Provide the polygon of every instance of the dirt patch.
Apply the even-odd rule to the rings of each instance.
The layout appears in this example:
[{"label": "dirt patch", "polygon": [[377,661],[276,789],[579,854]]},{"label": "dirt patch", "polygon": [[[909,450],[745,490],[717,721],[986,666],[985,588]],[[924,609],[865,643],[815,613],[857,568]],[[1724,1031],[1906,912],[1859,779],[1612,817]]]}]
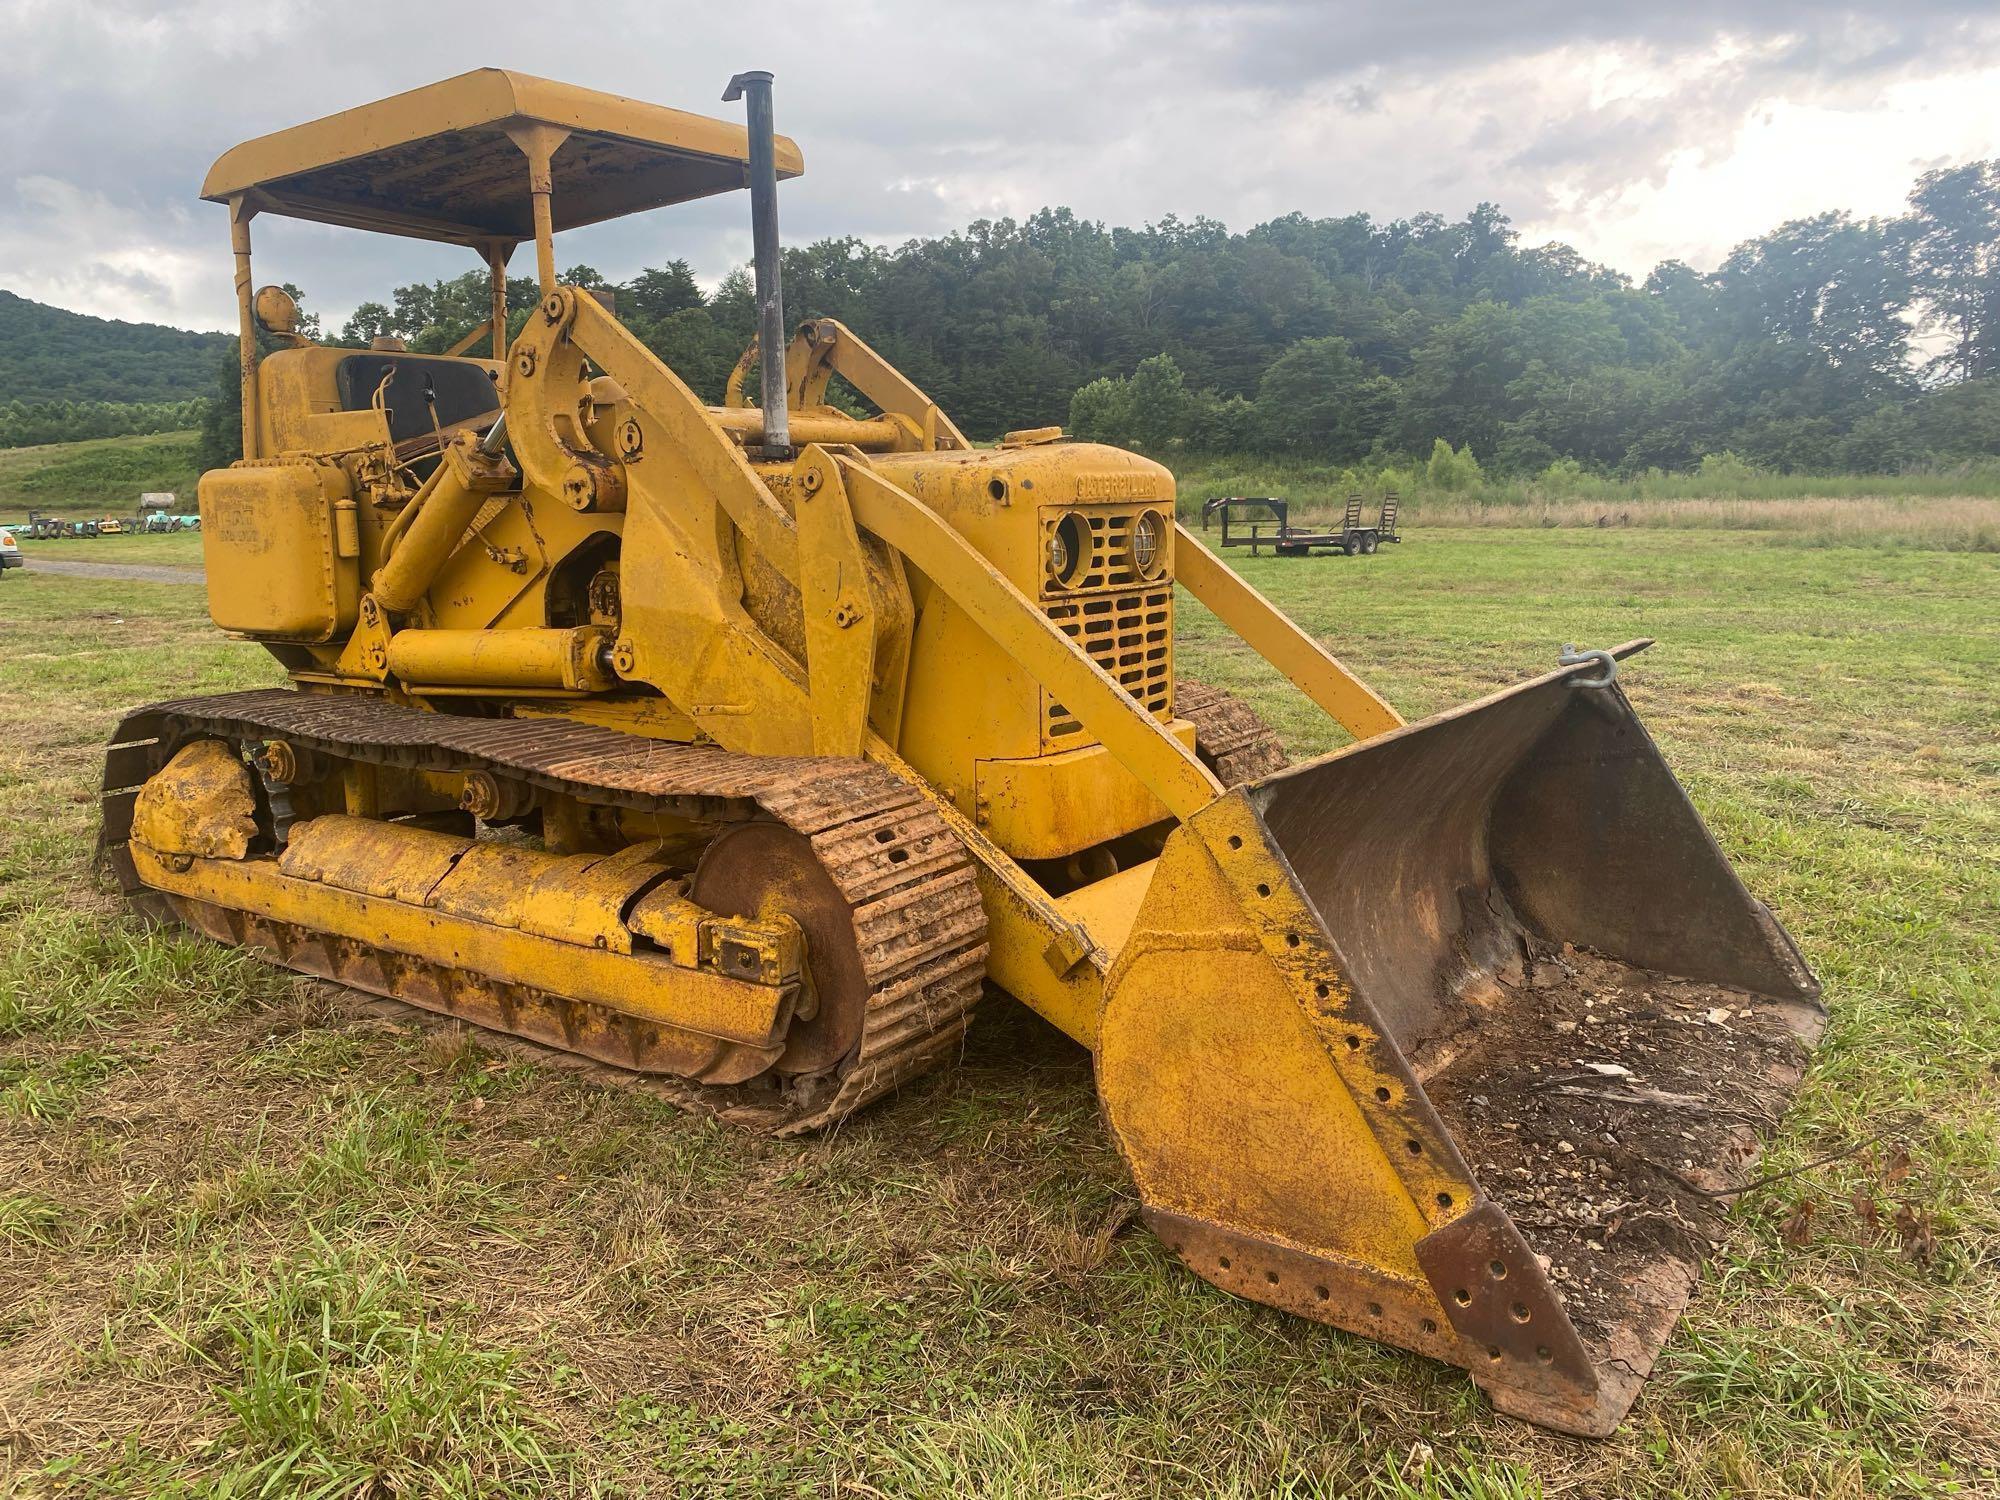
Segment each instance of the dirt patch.
[{"label": "dirt patch", "polygon": [[1719,1242],[1732,1188],[1743,1186],[1802,1075],[1817,1015],[1811,1008],[1715,985],[1669,978],[1568,946],[1502,978],[1508,997],[1477,1032],[1476,1045],[1459,1045],[1425,1085],[1485,1192],[1507,1209],[1547,1268],[1579,1332],[1596,1357],[1632,1358],[1619,1331],[1648,1330],[1677,1313],[1700,1261]]}]

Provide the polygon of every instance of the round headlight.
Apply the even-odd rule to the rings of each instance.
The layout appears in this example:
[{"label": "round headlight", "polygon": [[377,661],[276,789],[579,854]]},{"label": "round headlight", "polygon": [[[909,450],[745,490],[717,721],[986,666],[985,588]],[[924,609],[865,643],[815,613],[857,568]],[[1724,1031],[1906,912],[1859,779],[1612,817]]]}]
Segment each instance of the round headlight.
[{"label": "round headlight", "polygon": [[1082,525],[1078,516],[1073,512],[1064,515],[1050,534],[1047,546],[1047,567],[1050,578],[1058,586],[1067,587],[1072,583],[1085,557],[1086,549]]},{"label": "round headlight", "polygon": [[1132,560],[1135,571],[1143,578],[1150,578],[1156,575],[1164,560],[1165,522],[1158,512],[1149,510],[1141,514],[1135,522],[1132,535]]}]

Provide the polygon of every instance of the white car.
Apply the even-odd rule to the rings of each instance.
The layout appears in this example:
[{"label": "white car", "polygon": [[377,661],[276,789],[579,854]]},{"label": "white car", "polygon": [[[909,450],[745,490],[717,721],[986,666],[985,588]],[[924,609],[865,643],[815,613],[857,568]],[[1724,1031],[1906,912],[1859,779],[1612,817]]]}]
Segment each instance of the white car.
[{"label": "white car", "polygon": [[24,566],[24,557],[11,530],[0,528],[0,576],[4,576],[6,570]]}]

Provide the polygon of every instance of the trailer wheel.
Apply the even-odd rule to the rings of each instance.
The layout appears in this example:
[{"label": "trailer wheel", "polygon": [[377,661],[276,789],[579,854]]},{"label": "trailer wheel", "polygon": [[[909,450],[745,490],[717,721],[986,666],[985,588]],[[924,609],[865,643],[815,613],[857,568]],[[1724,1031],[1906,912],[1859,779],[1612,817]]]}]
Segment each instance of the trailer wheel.
[{"label": "trailer wheel", "polygon": [[1378,549],[1378,540],[1373,537],[1364,537],[1361,543],[1361,549],[1364,555],[1373,555]]}]

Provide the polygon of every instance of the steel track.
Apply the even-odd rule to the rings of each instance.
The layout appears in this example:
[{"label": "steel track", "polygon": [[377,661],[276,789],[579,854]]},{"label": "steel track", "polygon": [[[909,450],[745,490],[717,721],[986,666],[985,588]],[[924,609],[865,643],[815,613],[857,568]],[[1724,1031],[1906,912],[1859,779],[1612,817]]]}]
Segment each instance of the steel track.
[{"label": "steel track", "polygon": [[[373,698],[275,689],[157,703],[128,714],[114,735],[106,757],[100,851],[136,904],[156,917],[178,916],[165,896],[140,882],[126,847],[136,789],[190,739],[216,736],[244,748],[277,739],[333,759],[448,773],[480,769],[597,805],[673,814],[716,826],[761,817],[777,819],[806,837],[848,904],[869,990],[859,1041],[829,1073],[717,1087],[653,1074],[653,1088],[691,1109],[769,1133],[788,1136],[829,1126],[955,1055],[983,985],[987,932],[971,857],[937,814],[928,793],[882,766],[857,760],[744,756],[710,744],[683,745],[561,719],[472,718],[423,712]],[[395,988],[395,998],[436,1010],[458,980],[477,985],[482,977],[426,974],[422,983]],[[574,1032],[616,1030],[624,1021],[607,1013]],[[279,956],[300,935],[257,934]]]}]

